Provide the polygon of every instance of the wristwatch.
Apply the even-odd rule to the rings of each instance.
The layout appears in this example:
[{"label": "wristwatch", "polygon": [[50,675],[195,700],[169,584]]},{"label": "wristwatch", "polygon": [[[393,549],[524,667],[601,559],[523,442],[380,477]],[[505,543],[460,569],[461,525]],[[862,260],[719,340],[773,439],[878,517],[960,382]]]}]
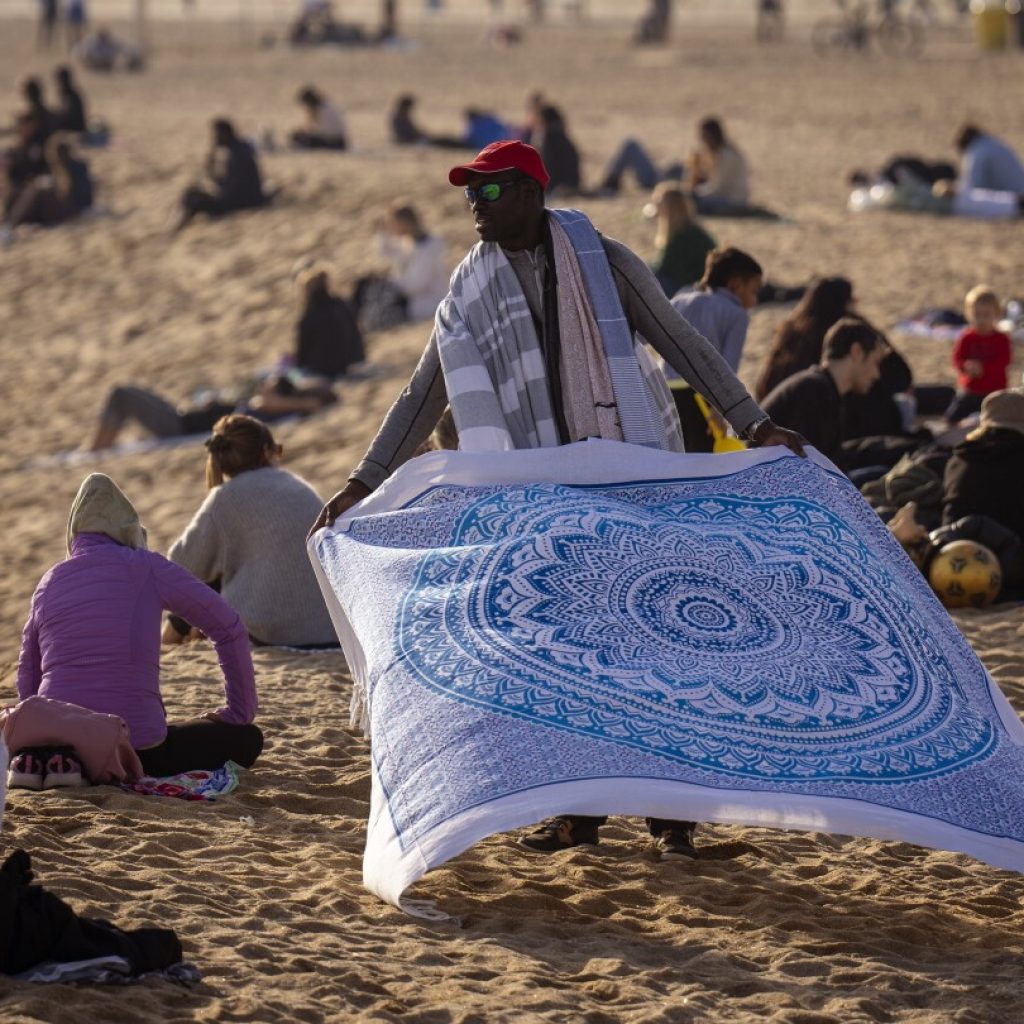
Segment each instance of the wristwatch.
[{"label": "wristwatch", "polygon": [[757,433],[762,426],[770,421],[770,417],[764,416],[752,423],[741,432],[741,439],[748,441],[754,441]]}]

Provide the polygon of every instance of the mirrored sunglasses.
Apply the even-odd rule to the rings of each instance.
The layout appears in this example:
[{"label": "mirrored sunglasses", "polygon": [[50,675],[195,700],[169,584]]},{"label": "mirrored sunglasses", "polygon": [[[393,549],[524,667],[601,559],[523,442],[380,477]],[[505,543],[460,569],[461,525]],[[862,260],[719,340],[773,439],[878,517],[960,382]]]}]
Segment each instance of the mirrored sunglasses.
[{"label": "mirrored sunglasses", "polygon": [[507,190],[520,183],[516,180],[510,180],[502,182],[488,182],[476,187],[465,187],[464,192],[467,200],[471,205],[480,200],[490,203],[497,201],[504,195]]}]

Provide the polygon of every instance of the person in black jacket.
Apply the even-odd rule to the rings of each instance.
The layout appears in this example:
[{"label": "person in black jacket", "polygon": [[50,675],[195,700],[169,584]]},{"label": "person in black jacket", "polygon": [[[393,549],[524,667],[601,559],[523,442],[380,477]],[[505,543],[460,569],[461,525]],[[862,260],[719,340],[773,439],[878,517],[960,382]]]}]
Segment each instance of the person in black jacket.
[{"label": "person in black jacket", "polygon": [[979,427],[954,449],[944,471],[942,520],[945,525],[971,515],[988,516],[1012,531],[1024,542],[1024,390],[1004,390],[991,393],[983,401]]},{"label": "person in black jacket", "polygon": [[365,357],[364,343],[353,312],[347,301],[331,292],[328,269],[322,265],[314,265],[299,276],[298,283],[302,304],[302,314],[297,325],[297,344],[295,360],[297,368],[331,379],[344,375],[352,364],[362,361]]},{"label": "person in black jacket", "polygon": [[87,128],[87,120],[84,100],[73,78],[71,70],[68,66],[60,66],[55,73],[55,79],[57,83],[59,98],[59,105],[54,113],[58,129],[67,132],[84,132]]},{"label": "person in black jacket", "polygon": [[224,118],[212,121],[213,145],[206,161],[206,172],[213,186],[212,191],[195,185],[187,189],[182,198],[182,215],[176,229],[181,230],[199,213],[218,216],[244,209],[262,206],[268,201],[263,191],[260,172],[253,147],[246,141],[238,136],[232,123]]},{"label": "person in black jacket", "polygon": [[578,150],[568,135],[563,115],[557,107],[546,105],[540,109],[540,126],[537,146],[550,177],[547,189],[548,194],[562,194],[578,192],[581,184],[580,161]]},{"label": "person in black jacket", "polygon": [[773,421],[801,434],[825,456],[843,468],[842,437],[842,404],[844,396],[851,394],[867,394],[879,379],[881,362],[888,349],[878,331],[861,319],[846,317],[834,324],[825,335],[821,364],[811,367],[785,379],[763,400],[762,409]]}]

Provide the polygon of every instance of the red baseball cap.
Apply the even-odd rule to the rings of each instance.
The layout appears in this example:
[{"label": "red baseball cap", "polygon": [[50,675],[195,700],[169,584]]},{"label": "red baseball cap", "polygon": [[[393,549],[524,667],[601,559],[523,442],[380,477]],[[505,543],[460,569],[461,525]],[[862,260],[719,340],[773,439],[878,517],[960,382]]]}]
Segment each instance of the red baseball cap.
[{"label": "red baseball cap", "polygon": [[464,186],[471,175],[478,174],[492,174],[515,169],[520,171],[539,182],[542,188],[546,188],[550,178],[539,152],[531,146],[518,140],[503,140],[491,144],[482,149],[470,163],[452,168],[449,172],[449,182],[456,186]]}]

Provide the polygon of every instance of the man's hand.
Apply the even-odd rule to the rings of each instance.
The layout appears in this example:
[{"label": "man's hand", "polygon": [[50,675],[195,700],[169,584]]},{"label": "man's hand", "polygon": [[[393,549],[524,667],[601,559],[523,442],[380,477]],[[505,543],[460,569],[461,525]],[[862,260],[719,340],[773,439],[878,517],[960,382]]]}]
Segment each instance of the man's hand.
[{"label": "man's hand", "polygon": [[976,379],[982,376],[984,372],[984,366],[981,360],[975,359],[966,359],[963,364],[963,368],[966,375],[971,379]]},{"label": "man's hand", "polygon": [[786,447],[801,457],[807,457],[803,446],[808,444],[807,440],[799,433],[780,427],[769,418],[761,423],[751,439],[750,447],[764,447],[778,445]]},{"label": "man's hand", "polygon": [[323,507],[317,519],[307,535],[307,540],[312,537],[315,532],[324,527],[332,525],[334,521],[370,493],[370,489],[364,484],[357,480],[350,480],[346,486],[329,500]]}]

